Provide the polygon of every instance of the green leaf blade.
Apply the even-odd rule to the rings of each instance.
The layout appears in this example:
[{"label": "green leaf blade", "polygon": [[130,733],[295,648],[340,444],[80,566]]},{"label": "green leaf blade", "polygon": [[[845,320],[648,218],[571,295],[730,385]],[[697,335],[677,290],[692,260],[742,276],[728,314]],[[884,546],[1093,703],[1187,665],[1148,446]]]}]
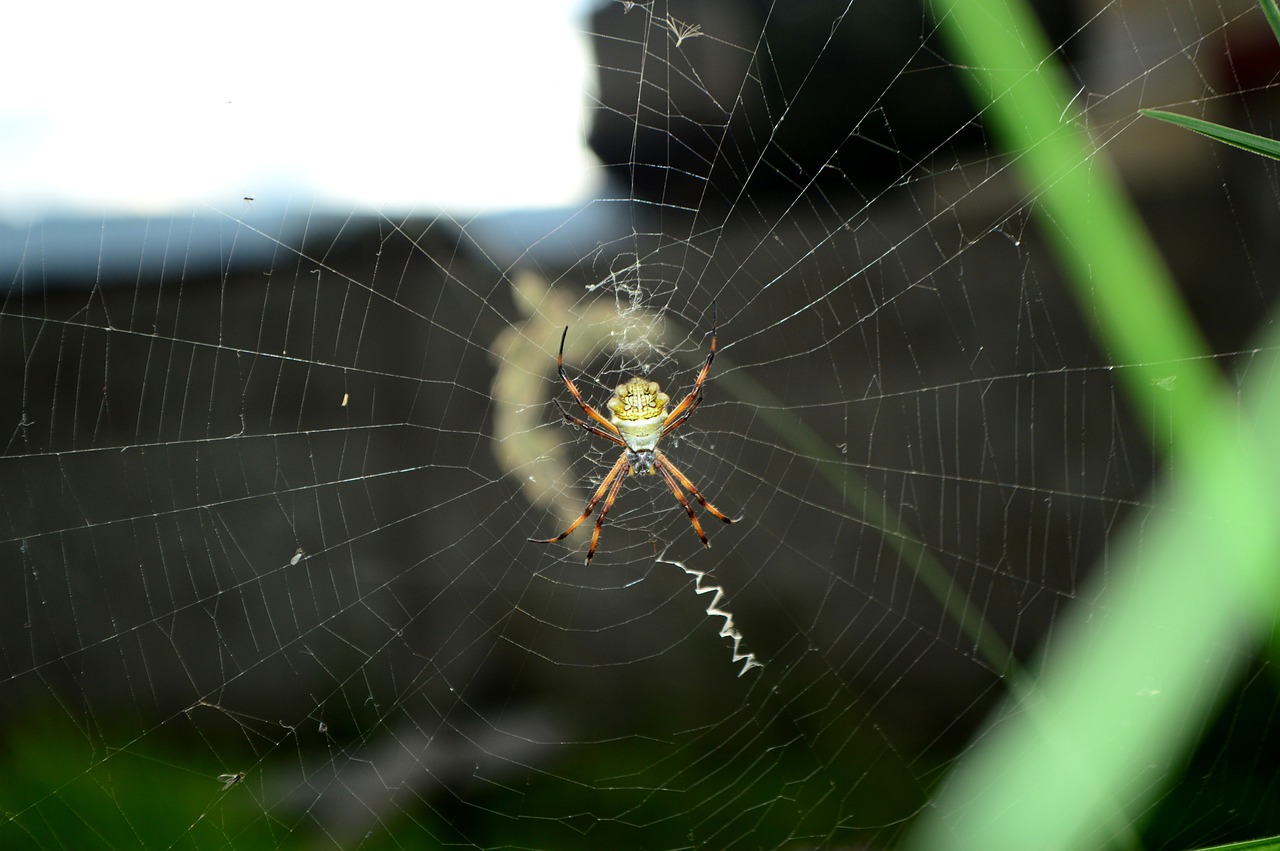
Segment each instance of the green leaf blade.
[{"label": "green leaf blade", "polygon": [[1141,114],[1199,133],[1217,141],[1261,155],[1280,160],[1280,141],[1216,124],[1205,120],[1155,109],[1142,109]]}]

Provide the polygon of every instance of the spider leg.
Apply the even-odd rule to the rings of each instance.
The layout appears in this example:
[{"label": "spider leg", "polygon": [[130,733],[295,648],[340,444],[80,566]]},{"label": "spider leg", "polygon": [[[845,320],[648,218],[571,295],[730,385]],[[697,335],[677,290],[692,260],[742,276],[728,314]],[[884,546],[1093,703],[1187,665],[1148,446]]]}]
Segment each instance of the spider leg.
[{"label": "spider leg", "polygon": [[[615,501],[626,477],[618,473],[596,520],[590,546],[587,553],[585,563],[588,567],[594,555],[604,520]],[[625,452],[620,464],[628,458]]]},{"label": "spider leg", "polygon": [[702,401],[704,384],[716,352],[716,333],[717,321],[715,303],[712,302],[712,333],[709,353],[691,391],[670,413],[664,421],[660,435],[663,437],[680,426],[687,420]]},{"label": "spider leg", "polygon": [[705,547],[709,548],[710,544],[692,508],[675,480],[666,467],[659,465],[658,470],[674,495],[685,510],[695,530]]},{"label": "spider leg", "polygon": [[661,451],[655,453],[655,465],[665,476],[669,472],[678,482],[698,500],[702,507],[727,524],[734,523],[735,519],[724,514],[709,502],[705,498],[698,489]]},{"label": "spider leg", "polygon": [[[585,510],[570,526],[557,536],[547,539],[526,539],[531,542],[546,543],[554,543],[564,539],[569,535],[591,514],[595,507],[612,483],[614,483],[612,494],[616,495],[617,485],[625,478],[619,474],[627,464],[628,457],[626,452],[623,452],[599,486],[587,504]],[[597,522],[595,535],[593,542],[592,551],[594,551],[595,536],[598,538],[600,523],[612,500],[611,498],[605,505]]]},{"label": "spider leg", "polygon": [[600,424],[609,432],[616,435],[618,431],[616,427],[583,399],[582,395],[566,372],[563,361],[563,351],[568,329],[567,325],[562,335],[558,359],[558,374],[561,379],[573,396],[576,402],[585,413]]},{"label": "spider leg", "polygon": [[581,428],[590,433],[597,436],[608,440],[622,447],[626,448],[626,444],[624,440],[616,435],[604,431],[598,427],[579,418],[571,414],[560,405],[562,414],[566,421]]}]

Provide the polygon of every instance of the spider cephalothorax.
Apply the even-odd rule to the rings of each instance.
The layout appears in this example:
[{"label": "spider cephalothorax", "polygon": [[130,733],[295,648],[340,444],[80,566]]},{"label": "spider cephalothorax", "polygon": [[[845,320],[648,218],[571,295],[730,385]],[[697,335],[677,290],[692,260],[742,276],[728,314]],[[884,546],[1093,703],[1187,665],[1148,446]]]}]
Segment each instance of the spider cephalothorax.
[{"label": "spider cephalothorax", "polygon": [[595,423],[583,420],[561,409],[566,420],[595,435],[617,444],[623,450],[587,504],[582,514],[561,535],[548,539],[529,539],[541,543],[552,543],[566,538],[590,515],[602,498],[604,502],[598,515],[586,560],[588,565],[594,555],[603,523],[621,488],[624,467],[629,475],[635,473],[660,474],[676,498],[684,508],[703,545],[709,547],[709,541],[685,495],[685,491],[693,495],[702,507],[727,524],[735,521],[710,504],[688,478],[672,464],[657,447],[660,440],[684,423],[702,401],[704,384],[716,351],[715,309],[713,304],[712,334],[708,356],[690,393],[671,411],[666,410],[671,399],[656,382],[637,376],[618,386],[606,406],[612,416],[608,419],[585,401],[564,368],[563,353],[568,327],[562,335],[557,372],[579,406]]}]

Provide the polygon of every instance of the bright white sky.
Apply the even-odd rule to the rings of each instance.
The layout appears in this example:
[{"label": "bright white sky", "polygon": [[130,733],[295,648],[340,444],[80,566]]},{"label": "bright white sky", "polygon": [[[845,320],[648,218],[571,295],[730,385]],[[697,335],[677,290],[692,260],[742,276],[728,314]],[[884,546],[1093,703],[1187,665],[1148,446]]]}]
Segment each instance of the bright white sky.
[{"label": "bright white sky", "polygon": [[315,3],[227,0],[216,3],[92,2],[12,4],[5,12],[6,46],[0,54],[0,113],[0,215],[27,219],[50,213],[156,214],[207,204],[223,210],[251,195],[257,204],[317,204],[339,210],[476,212],[573,204],[588,196],[598,175],[585,145],[585,106],[594,87],[590,52],[581,21],[590,0],[419,0],[415,3],[372,0],[326,7]]}]

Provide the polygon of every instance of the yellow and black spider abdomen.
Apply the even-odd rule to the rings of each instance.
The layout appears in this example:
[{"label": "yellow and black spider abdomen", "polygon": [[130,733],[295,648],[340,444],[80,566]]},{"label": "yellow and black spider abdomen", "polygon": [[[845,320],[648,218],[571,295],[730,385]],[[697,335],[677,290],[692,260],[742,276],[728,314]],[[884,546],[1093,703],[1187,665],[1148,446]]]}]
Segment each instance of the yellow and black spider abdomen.
[{"label": "yellow and black spider abdomen", "polygon": [[616,388],[616,392],[606,404],[612,416],[610,421],[622,438],[626,447],[632,452],[653,451],[656,447],[666,420],[669,396],[661,391],[657,383],[640,377],[633,377]]},{"label": "yellow and black spider abdomen", "polygon": [[617,387],[615,393],[606,404],[613,415],[615,423],[633,423],[665,417],[669,396],[661,391],[657,383],[637,376],[630,379]]}]

